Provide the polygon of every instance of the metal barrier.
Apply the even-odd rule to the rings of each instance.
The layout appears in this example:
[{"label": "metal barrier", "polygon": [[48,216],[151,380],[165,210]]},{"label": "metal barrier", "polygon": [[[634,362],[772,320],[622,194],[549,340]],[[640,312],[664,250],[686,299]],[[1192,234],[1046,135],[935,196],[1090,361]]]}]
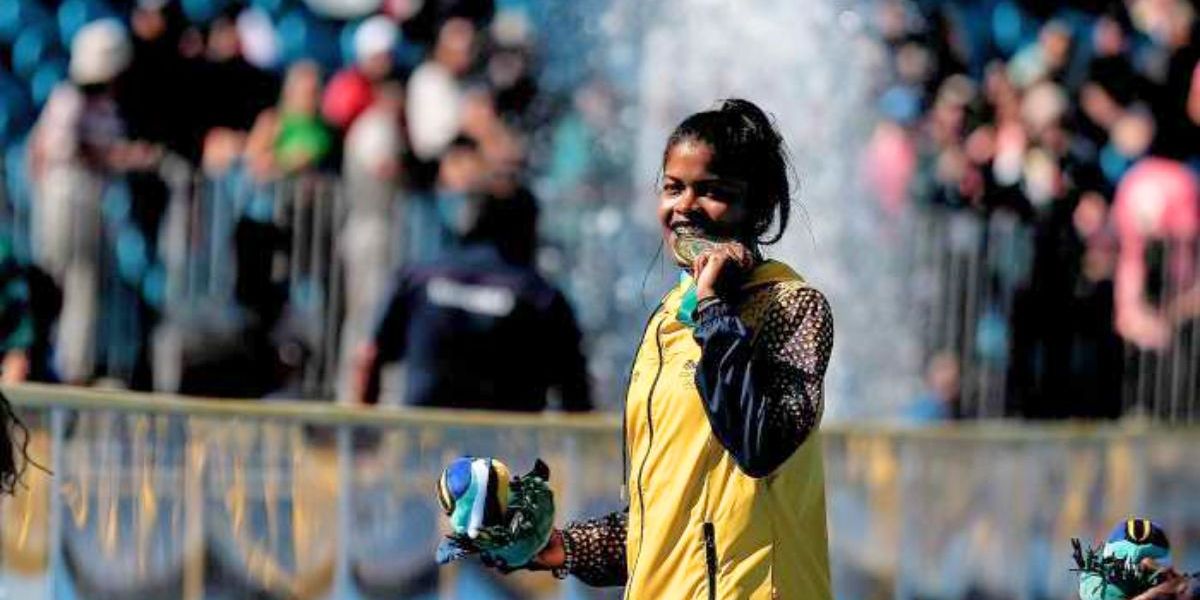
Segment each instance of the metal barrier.
[{"label": "metal barrier", "polygon": [[1028,285],[1033,251],[1032,230],[1012,215],[1000,212],[981,215],[972,211],[930,208],[918,217],[912,240],[914,253],[912,283],[918,311],[918,327],[927,361],[939,355],[950,357],[958,364],[961,411],[965,416],[978,417],[1006,416],[1006,385],[1013,304],[1017,292]]},{"label": "metal barrier", "polygon": [[[1112,416],[1139,413],[1166,422],[1193,422],[1200,418],[1200,281],[1195,272],[1200,259],[1195,240],[1140,241],[1136,250],[1121,247],[1116,239],[1077,243],[1072,250],[1080,255],[1052,256],[1063,249],[1053,232],[1039,232],[1010,213],[928,208],[915,220],[910,282],[918,314],[917,322],[926,361],[941,357],[952,359],[959,372],[959,407],[964,418],[1027,416]],[[1116,326],[1122,310],[1133,313],[1141,327],[1162,328],[1154,344]],[[1131,279],[1134,297],[1121,299],[1121,277]],[[1080,286],[1093,288],[1084,298],[1079,295]],[[1063,406],[1049,409],[1037,403],[1057,403]],[[1108,401],[1112,407],[1083,406]],[[1035,247],[1035,234],[1047,239]]]},{"label": "metal barrier", "polygon": [[[344,234],[356,213],[344,181],[328,175],[306,174],[263,185],[236,168],[217,180],[200,176],[180,160],[167,160],[158,174],[166,184],[166,206],[155,244],[130,235],[129,212],[138,199],[131,183],[117,178],[96,189],[78,185],[72,193],[95,196],[98,237],[84,279],[59,280],[73,298],[63,312],[68,328],[82,330],[95,344],[75,343],[62,356],[93,355],[98,374],[127,383],[152,362],[155,389],[179,392],[189,347],[207,349],[223,336],[237,346],[236,330],[286,305],[284,325],[270,332],[276,345],[283,334],[305,351],[295,395],[335,398],[353,346],[363,337],[389,274],[418,241],[437,220],[434,199],[396,201],[391,218],[373,208],[359,222],[391,219],[390,223],[369,226],[374,235]],[[1113,389],[1113,413],[1136,412],[1170,422],[1192,422],[1200,416],[1200,343],[1197,334],[1200,294],[1193,266],[1200,263],[1193,244],[1161,253],[1188,255],[1191,267],[1181,268],[1177,259],[1146,262],[1152,309],[1171,331],[1159,348],[1124,343],[1109,332],[1096,333],[1116,348],[1112,362],[1075,371],[1075,348],[1059,348],[1057,358],[1043,356],[1044,348],[1027,340],[1035,324],[1022,329],[1020,307],[1072,300],[1034,294],[1057,275],[1034,272],[1041,248],[1035,247],[1035,227],[1008,212],[925,207],[906,235],[911,247],[909,278],[924,359],[948,358],[957,366],[960,416],[979,419],[1032,414],[1028,407],[1049,397],[1092,397],[1104,386]],[[612,261],[613,248],[636,255],[640,233],[620,227],[624,214],[614,207],[592,214],[563,204],[547,215],[579,239],[569,253],[562,283],[577,300],[581,323],[587,334],[602,405],[619,400],[631,340],[647,309],[636,302],[638,278],[612,264],[641,264],[627,255]],[[27,255],[39,232],[28,224],[33,203],[27,189],[7,184],[1,208],[8,229]],[[1112,384],[1078,385],[1080,381],[1112,373]],[[1112,319],[1100,314],[1095,325],[1107,329]],[[10,165],[4,170],[11,181],[21,170]],[[383,240],[348,248],[368,236]],[[1111,286],[1112,273],[1101,278]]]},{"label": "metal barrier", "polygon": [[[346,289],[345,258],[339,250],[343,230],[349,209],[340,179],[311,173],[267,184],[254,183],[246,174],[234,172],[221,179],[209,179],[183,171],[173,177],[170,215],[165,226],[169,246],[163,252],[167,270],[167,308],[169,317],[191,327],[201,320],[236,311],[250,314],[244,319],[274,319],[276,310],[285,309],[285,335],[295,339],[307,350],[298,392],[308,397],[333,397],[336,392]],[[159,377],[157,389],[176,389],[173,375]],[[176,353],[175,361],[187,360]],[[167,373],[175,373],[169,363]]]},{"label": "metal barrier", "polygon": [[1175,422],[1193,422],[1200,418],[1200,279],[1196,271],[1200,261],[1200,247],[1194,239],[1152,243],[1138,256],[1123,256],[1123,260],[1139,260],[1145,275],[1129,286],[1137,289],[1135,301],[1129,302],[1125,310],[1145,313],[1142,318],[1161,324],[1165,335],[1157,344],[1125,343],[1123,400],[1126,411],[1143,413],[1155,418]]},{"label": "metal barrier", "polygon": [[[19,598],[427,598],[548,598],[619,597],[615,591],[594,591],[538,573],[499,577],[471,565],[435,570],[431,558],[442,518],[431,490],[442,464],[462,453],[501,456],[520,471],[540,455],[550,464],[562,520],[620,509],[620,429],[614,417],[523,416],[418,410],[373,410],[310,404],[201,401],[27,385],[6,391],[31,424],[34,456],[54,473],[29,471],[26,488],[4,503],[0,531],[0,591]],[[1152,515],[1168,527],[1176,564],[1189,569],[1200,563],[1200,506],[1193,501],[1200,473],[1193,451],[1200,431],[1123,426],[1039,426],[993,422],[927,429],[831,426],[823,429],[833,575],[838,598],[1065,598],[1072,594],[1068,538],[1100,538],[1115,521],[1130,514]]]}]

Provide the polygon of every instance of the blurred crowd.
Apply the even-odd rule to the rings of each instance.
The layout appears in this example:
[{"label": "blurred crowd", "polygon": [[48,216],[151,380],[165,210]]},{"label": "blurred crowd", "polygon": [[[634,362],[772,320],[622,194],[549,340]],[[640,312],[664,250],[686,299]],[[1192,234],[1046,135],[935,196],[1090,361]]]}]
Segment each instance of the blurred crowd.
[{"label": "blurred crowd", "polygon": [[[534,204],[532,173],[553,197],[596,203],[592,182],[613,175],[597,145],[613,120],[613,91],[599,79],[576,81],[566,93],[540,90],[534,6],[520,0],[397,0],[358,2],[181,0],[13,0],[0,6],[0,137],[6,145],[3,225],[0,229],[0,327],[6,382],[28,379],[242,397],[346,394],[350,355],[374,335],[375,318],[401,266],[453,263],[462,249],[481,239],[500,247],[537,233],[522,228],[481,237],[486,203]],[[333,240],[328,261],[345,267],[308,284],[327,287],[323,303],[337,297],[338,383],[319,390],[298,387],[304,364],[325,341],[307,335],[301,285],[280,286],[275,252],[288,245],[294,223],[280,223],[279,198],[319,177],[337,178],[339,204],[331,214],[333,233],[306,232],[316,243]],[[233,271],[233,312],[179,314],[166,245],[201,229],[226,235],[234,250],[212,268]],[[239,197],[230,225],[190,217],[203,212],[196,181],[212,182]],[[179,194],[186,196],[182,229],[171,225]],[[571,392],[571,406],[587,406],[585,390]],[[534,164],[529,157],[536,146],[549,158]],[[578,329],[567,307],[565,317],[569,332]],[[566,338],[579,355],[578,333]],[[519,261],[533,270],[534,252]],[[296,200],[288,210],[309,210]]]},{"label": "blurred crowd", "polygon": [[[877,91],[881,118],[866,155],[869,176],[886,214],[899,215],[910,202],[936,214],[1012,220],[1033,237],[1026,275],[1013,294],[1011,312],[999,338],[1008,380],[1006,413],[1037,417],[1116,416],[1122,409],[1122,383],[1174,359],[1195,363],[1189,331],[1197,318],[1196,239],[1200,202],[1200,34],[1197,3],[1189,0],[1118,0],[933,2],[888,0],[878,4],[877,25],[886,50],[886,77]],[[917,402],[912,411],[918,418],[958,414],[959,356],[988,353],[982,346],[961,353],[952,348],[929,348],[929,392]],[[1135,373],[1126,363],[1126,348],[1149,354]],[[964,326],[979,329],[979,341],[987,324],[984,319]],[[1181,386],[1194,390],[1199,382],[1190,379]],[[1182,375],[1195,379],[1195,368]],[[995,271],[993,281],[1008,275]]]},{"label": "blurred crowd", "polygon": [[[489,202],[506,199],[540,208],[540,249],[518,262],[522,273],[546,272],[574,308],[574,322],[564,321],[558,299],[551,319],[564,324],[557,357],[577,357],[579,331],[599,398],[617,398],[630,348],[626,333],[640,326],[645,280],[631,265],[654,253],[629,219],[631,163],[616,87],[597,75],[544,78],[545,45],[559,38],[545,7],[525,0],[109,0],[12,0],[0,3],[0,141],[4,145],[0,237],[0,332],[4,378],[91,383],[224,396],[354,396],[355,353],[380,340],[374,328],[382,307],[405,294],[396,288],[422,264],[487,300],[551,285],[528,278],[502,292],[476,289],[473,270],[495,272],[498,265],[479,258],[481,239],[497,248],[530,243],[521,225],[506,240],[480,233]],[[983,279],[933,303],[962,329],[926,348],[927,389],[910,407],[911,418],[929,420],[979,413],[962,402],[983,375],[1000,373],[1005,414],[1034,417],[1115,416],[1128,409],[1131,382],[1151,382],[1190,403],[1200,400],[1200,295],[1196,238],[1200,220],[1200,15],[1195,0],[881,0],[871,3],[882,75],[876,89],[879,116],[864,155],[864,172],[889,219],[917,213],[944,225],[942,258],[970,254]],[[227,273],[231,312],[181,311],[196,272]],[[300,236],[329,250],[305,278],[281,281],[280,255],[298,262]],[[585,406],[578,365],[572,361],[569,405]],[[324,195],[339,199],[324,225],[312,203]],[[181,268],[165,248],[182,240],[191,259]],[[314,388],[311,366],[335,360]],[[993,234],[1007,231],[1003,253]],[[985,225],[958,229],[964,218]]]}]

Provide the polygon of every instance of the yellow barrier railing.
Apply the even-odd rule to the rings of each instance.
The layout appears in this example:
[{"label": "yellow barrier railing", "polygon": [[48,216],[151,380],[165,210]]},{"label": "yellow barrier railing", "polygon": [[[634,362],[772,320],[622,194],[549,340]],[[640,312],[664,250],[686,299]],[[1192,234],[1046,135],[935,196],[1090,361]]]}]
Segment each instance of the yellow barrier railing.
[{"label": "yellow barrier railing", "polygon": [[[523,470],[538,456],[549,462],[562,520],[620,509],[621,459],[619,415],[533,415],[194,399],[29,384],[3,390],[32,428],[31,453],[54,474],[30,470],[24,490],[4,503],[0,531],[0,586],[17,598],[101,597],[245,597],[337,598],[402,597],[427,592],[450,598],[501,586],[520,597],[575,597],[573,582],[563,586],[539,573],[499,579],[470,565],[438,570],[430,563],[442,519],[431,489],[441,466],[459,454],[494,455]],[[1072,536],[1099,538],[1115,520],[1136,512],[1163,520],[1171,534],[1176,563],[1185,568],[1200,565],[1200,516],[1193,492],[1200,488],[1199,429],[1154,427],[1141,422],[1040,424],[1004,422],[973,422],[921,428],[884,424],[832,424],[823,428],[833,575],[840,598],[958,598],[976,592],[1011,598],[1069,597],[1073,587],[1066,542]]]}]

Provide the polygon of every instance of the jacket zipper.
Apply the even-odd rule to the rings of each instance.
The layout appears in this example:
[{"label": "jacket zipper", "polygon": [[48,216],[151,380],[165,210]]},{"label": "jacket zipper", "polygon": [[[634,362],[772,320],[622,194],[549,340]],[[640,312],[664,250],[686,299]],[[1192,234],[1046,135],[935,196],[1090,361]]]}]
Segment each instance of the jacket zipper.
[{"label": "jacket zipper", "polygon": [[625,597],[628,598],[630,593],[644,543],[645,516],[644,507],[644,494],[642,483],[645,468],[651,452],[654,438],[654,431],[652,413],[652,403],[655,391],[663,369],[663,352],[661,336],[662,329],[666,319],[661,319],[656,327],[655,336],[657,355],[657,369],[647,396],[646,418],[648,429],[648,439],[646,451],[639,468],[637,479],[637,484],[639,507],[639,542],[638,553],[628,576],[629,587],[626,588]]},{"label": "jacket zipper", "polygon": [[[627,396],[623,406],[622,422],[622,479],[620,497],[621,503],[629,503],[627,484],[629,472],[628,435],[627,413],[628,401]],[[626,390],[632,385],[633,374],[637,368],[638,352],[635,352],[626,381]],[[648,328],[663,306],[664,302],[660,301],[643,327],[643,332]]]},{"label": "jacket zipper", "polygon": [[715,538],[715,529],[712,522],[703,522],[703,529],[705,553],[707,571],[708,591],[708,596],[709,600],[716,600],[717,596],[717,577],[718,559]]}]

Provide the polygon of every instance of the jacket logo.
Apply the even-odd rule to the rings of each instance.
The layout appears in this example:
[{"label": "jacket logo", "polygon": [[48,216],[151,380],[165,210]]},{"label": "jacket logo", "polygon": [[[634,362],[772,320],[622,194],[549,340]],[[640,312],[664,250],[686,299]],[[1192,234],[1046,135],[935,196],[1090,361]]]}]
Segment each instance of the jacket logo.
[{"label": "jacket logo", "polygon": [[695,375],[697,367],[696,360],[689,359],[684,362],[681,369],[680,378],[684,381],[686,386],[693,388],[695,387]]}]

